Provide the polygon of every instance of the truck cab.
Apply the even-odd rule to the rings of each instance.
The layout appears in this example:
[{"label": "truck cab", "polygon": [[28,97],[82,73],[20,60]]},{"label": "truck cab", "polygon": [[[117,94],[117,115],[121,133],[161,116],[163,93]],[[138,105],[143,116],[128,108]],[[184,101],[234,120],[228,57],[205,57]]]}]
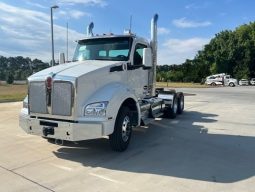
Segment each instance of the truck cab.
[{"label": "truck cab", "polygon": [[[147,93],[143,88],[148,86],[148,72],[149,68],[145,69],[143,63],[143,49],[149,48],[149,43],[144,39],[131,34],[127,35],[110,35],[98,36],[91,38],[84,39],[79,41],[76,50],[74,54],[73,62],[85,62],[89,60],[94,60],[102,62],[107,61],[112,61],[119,64],[119,70],[116,66],[111,68],[111,72],[118,71],[118,76],[119,75],[124,79],[121,81],[131,88],[135,95],[139,98],[144,98]],[[122,68],[126,69],[123,72]]]},{"label": "truck cab", "polygon": [[[28,78],[28,95],[24,101],[24,104],[20,114],[20,127],[28,133],[48,138],[52,138],[58,140],[77,141],[100,138],[106,136],[108,136],[112,148],[117,151],[123,151],[127,149],[132,133],[132,128],[139,125],[147,124],[155,118],[163,115],[174,118],[177,114],[181,114],[184,108],[184,98],[183,93],[177,93],[173,90],[170,91],[161,89],[155,90],[156,60],[156,38],[149,42],[142,38],[132,34],[120,35],[111,35],[89,36],[78,41],[72,62],[54,66],[34,74]],[[157,15],[152,21],[153,36],[155,37]]]}]

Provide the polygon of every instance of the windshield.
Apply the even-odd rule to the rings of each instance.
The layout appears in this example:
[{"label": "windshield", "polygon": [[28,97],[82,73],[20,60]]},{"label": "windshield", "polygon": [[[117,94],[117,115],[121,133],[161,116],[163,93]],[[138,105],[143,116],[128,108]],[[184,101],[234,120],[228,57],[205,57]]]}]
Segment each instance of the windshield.
[{"label": "windshield", "polygon": [[82,40],[78,42],[75,52],[74,56],[73,61],[96,60],[102,60],[121,61],[125,61],[129,60],[129,55],[132,44],[132,38],[128,37],[113,37],[115,38],[110,38],[90,39]]}]

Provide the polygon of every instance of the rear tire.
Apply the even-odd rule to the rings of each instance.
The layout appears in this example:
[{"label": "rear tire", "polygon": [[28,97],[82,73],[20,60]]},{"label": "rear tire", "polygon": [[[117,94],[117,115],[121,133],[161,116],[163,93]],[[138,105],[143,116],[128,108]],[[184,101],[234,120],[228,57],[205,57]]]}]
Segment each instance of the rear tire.
[{"label": "rear tire", "polygon": [[216,86],[216,83],[212,82],[214,83],[211,83],[211,86]]},{"label": "rear tire", "polygon": [[172,106],[171,107],[167,107],[164,112],[164,116],[167,118],[171,118],[172,119],[176,118],[177,114],[178,106],[178,99],[176,95],[174,95],[173,102]]},{"label": "rear tire", "polygon": [[184,109],[184,97],[183,93],[180,93],[178,96],[178,103],[177,114],[182,114]]},{"label": "rear tire", "polygon": [[115,124],[114,131],[109,137],[110,144],[112,149],[115,151],[121,152],[126,150],[129,144],[131,138],[132,132],[132,126],[131,122],[132,122],[129,108],[125,106],[124,106],[122,107],[121,107],[118,113]]}]

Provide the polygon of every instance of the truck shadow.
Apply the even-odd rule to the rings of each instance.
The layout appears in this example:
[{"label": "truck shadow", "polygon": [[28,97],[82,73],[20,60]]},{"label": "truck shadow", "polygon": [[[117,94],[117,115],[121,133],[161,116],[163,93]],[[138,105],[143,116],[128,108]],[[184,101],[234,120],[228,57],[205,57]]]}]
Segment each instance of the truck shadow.
[{"label": "truck shadow", "polygon": [[59,158],[65,159],[81,163],[87,167],[100,167],[110,169],[130,172],[154,174],[166,176],[170,176],[189,179],[205,181],[223,183],[230,183],[246,179],[255,175],[255,155],[254,151],[255,143],[255,138],[251,137],[216,134],[211,134],[207,132],[206,125],[209,123],[215,123],[217,115],[211,114],[206,114],[193,111],[186,111],[183,115],[179,116],[174,120],[165,119],[156,121],[147,128],[135,128],[133,137],[128,150],[122,153],[112,152],[107,139],[100,139],[81,142],[76,145],[69,143],[61,147],[53,153]]}]

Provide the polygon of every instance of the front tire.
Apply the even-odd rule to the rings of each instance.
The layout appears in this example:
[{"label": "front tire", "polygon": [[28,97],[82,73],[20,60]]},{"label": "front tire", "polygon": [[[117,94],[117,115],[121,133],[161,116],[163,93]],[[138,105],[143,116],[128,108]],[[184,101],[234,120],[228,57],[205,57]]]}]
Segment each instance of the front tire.
[{"label": "front tire", "polygon": [[126,150],[129,144],[131,138],[132,132],[132,126],[131,122],[132,122],[129,108],[125,106],[124,106],[122,107],[121,107],[118,113],[117,118],[115,124],[114,131],[109,137],[111,148],[115,151],[121,152]]},{"label": "front tire", "polygon": [[234,87],[235,86],[234,83],[230,82],[232,83],[229,83],[230,88],[231,87]]}]

